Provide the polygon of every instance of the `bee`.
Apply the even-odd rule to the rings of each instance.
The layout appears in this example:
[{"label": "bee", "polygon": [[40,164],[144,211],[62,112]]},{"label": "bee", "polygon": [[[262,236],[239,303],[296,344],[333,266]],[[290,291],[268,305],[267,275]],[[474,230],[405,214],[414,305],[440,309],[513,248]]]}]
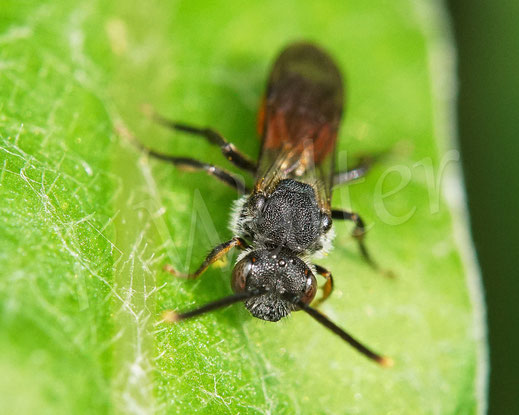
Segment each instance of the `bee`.
[{"label": "bee", "polygon": [[[332,294],[334,284],[331,272],[319,265],[314,264],[310,259],[329,250],[334,236],[333,220],[349,220],[355,224],[353,234],[367,263],[378,270],[364,243],[365,227],[361,217],[357,213],[331,208],[332,187],[357,179],[366,173],[368,165],[364,163],[349,171],[335,172],[334,165],[338,131],[343,112],[344,88],[341,73],[332,58],[321,47],[308,43],[294,43],[283,50],[273,65],[265,94],[258,115],[258,131],[261,138],[261,147],[258,162],[253,161],[213,129],[196,127],[172,121],[152,112],[148,114],[156,121],[172,129],[200,137],[219,147],[224,156],[237,167],[255,176],[255,186],[249,190],[243,180],[221,168],[195,159],[168,155],[143,147],[151,156],[191,170],[201,170],[234,188],[242,195],[235,203],[231,225],[234,238],[213,248],[201,265],[193,273],[183,274],[168,265],[167,270],[176,276],[191,279],[197,278],[212,264],[233,249],[242,250],[232,271],[231,286],[234,294],[185,313],[166,311],[162,318],[168,322],[176,322],[197,316],[241,301],[254,317],[274,323],[298,310],[302,310],[340,337],[365,356],[384,366],[392,366],[392,360],[376,353],[361,343],[315,308]],[[325,279],[320,298],[316,299],[318,274]]]}]

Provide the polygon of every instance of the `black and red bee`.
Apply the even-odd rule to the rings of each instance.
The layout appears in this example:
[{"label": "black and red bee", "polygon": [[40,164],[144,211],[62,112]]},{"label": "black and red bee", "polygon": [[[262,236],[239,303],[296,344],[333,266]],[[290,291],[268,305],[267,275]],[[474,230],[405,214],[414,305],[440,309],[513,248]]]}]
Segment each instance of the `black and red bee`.
[{"label": "black and red bee", "polygon": [[[295,43],[286,48],[274,63],[263,102],[259,111],[258,129],[262,142],[258,163],[252,161],[216,131],[170,121],[156,114],[151,114],[155,120],[175,130],[202,137],[219,147],[226,158],[236,166],[254,175],[256,181],[253,189],[248,189],[243,181],[223,169],[194,159],[167,155],[144,149],[152,156],[192,170],[202,170],[238,190],[243,196],[236,201],[231,226],[234,238],[215,247],[196,271],[190,274],[182,274],[169,267],[169,271],[175,275],[192,279],[199,277],[209,266],[234,248],[242,249],[232,273],[232,287],[234,294],[186,313],[164,312],[164,321],[174,322],[190,318],[241,301],[253,316],[263,320],[275,322],[297,310],[303,310],[366,356],[382,365],[391,365],[391,359],[378,355],[356,340],[315,308],[329,297],[333,289],[333,275],[324,268],[311,262],[311,258],[329,250],[334,235],[332,224],[333,219],[354,221],[355,227],[353,234],[359,244],[362,255],[371,266],[376,267],[363,242],[364,224],[357,213],[331,208],[332,188],[362,176],[366,170],[366,164],[345,172],[334,172],[335,150],[338,130],[343,111],[343,81],[339,70],[330,56],[319,47],[306,43]],[[316,274],[325,278],[322,296],[312,303],[317,291]]]}]

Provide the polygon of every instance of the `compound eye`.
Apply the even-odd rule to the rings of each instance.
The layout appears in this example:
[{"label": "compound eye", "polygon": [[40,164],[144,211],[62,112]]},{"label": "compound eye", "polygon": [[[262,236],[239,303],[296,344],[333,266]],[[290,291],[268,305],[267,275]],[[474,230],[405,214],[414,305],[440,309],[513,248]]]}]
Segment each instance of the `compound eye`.
[{"label": "compound eye", "polygon": [[307,283],[305,291],[301,300],[303,303],[307,304],[307,305],[311,303],[315,296],[317,291],[317,282],[314,275],[310,273],[310,275],[308,279],[307,278]]},{"label": "compound eye", "polygon": [[252,263],[254,260],[254,258],[250,259],[248,258],[244,258],[237,263],[232,272],[232,278],[231,282],[232,290],[236,293],[240,293],[245,291],[246,289],[247,278],[250,273],[252,269]]}]

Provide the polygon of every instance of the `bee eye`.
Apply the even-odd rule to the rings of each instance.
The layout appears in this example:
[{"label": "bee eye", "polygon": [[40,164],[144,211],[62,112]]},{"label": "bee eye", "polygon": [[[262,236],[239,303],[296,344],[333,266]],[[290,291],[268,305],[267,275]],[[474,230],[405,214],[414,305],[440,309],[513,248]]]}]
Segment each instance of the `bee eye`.
[{"label": "bee eye", "polygon": [[244,258],[236,264],[233,270],[232,275],[231,285],[234,292],[237,293],[244,292],[246,289],[247,278],[252,268],[252,264],[255,260],[255,258],[250,259],[248,258]]},{"label": "bee eye", "polygon": [[317,282],[314,275],[310,273],[310,277],[308,278],[306,288],[301,299],[302,302],[306,304],[310,304],[314,298],[316,294],[317,290]]}]

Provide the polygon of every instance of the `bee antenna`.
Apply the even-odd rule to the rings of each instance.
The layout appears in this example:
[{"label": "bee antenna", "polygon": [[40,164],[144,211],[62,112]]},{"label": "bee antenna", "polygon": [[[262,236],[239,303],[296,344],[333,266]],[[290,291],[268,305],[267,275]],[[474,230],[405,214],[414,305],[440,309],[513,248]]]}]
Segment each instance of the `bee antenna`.
[{"label": "bee antenna", "polygon": [[178,313],[172,310],[163,311],[162,320],[170,323],[174,323],[210,312],[233,304],[254,297],[261,295],[261,291],[254,290],[234,294],[209,303],[193,310],[182,313]]},{"label": "bee antenna", "polygon": [[389,367],[393,366],[394,362],[391,358],[380,355],[374,352],[354,338],[354,337],[338,326],[327,317],[316,309],[303,302],[301,300],[291,301],[316,320],[341,338],[366,357],[385,367]]}]

